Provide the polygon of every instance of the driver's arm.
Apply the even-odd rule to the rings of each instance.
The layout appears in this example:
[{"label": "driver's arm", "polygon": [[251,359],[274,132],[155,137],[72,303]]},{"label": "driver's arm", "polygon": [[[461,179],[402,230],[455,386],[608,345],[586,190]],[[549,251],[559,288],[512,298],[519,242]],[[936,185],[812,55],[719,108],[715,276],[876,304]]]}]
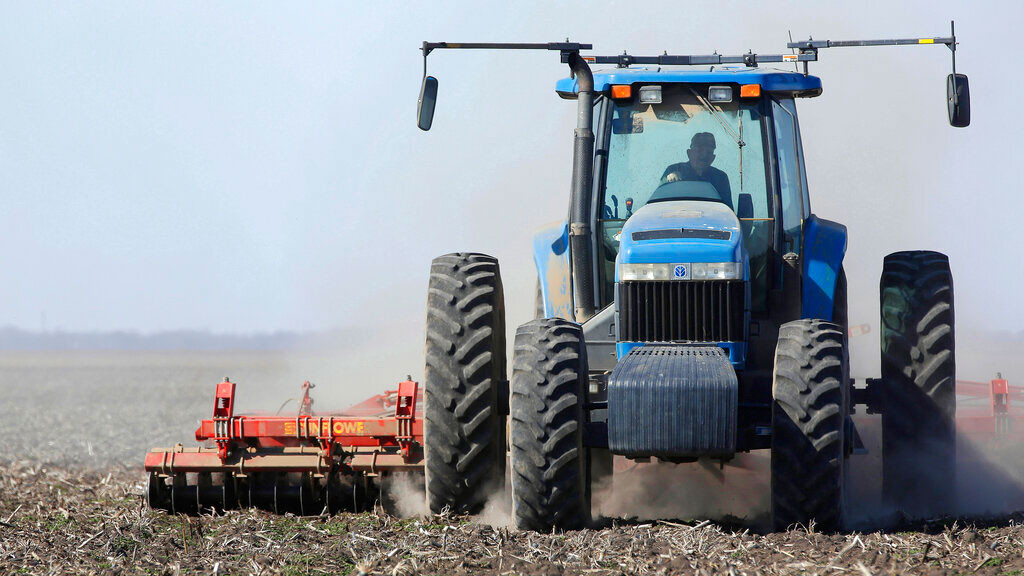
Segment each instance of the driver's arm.
[{"label": "driver's arm", "polygon": [[659,185],[674,182],[681,180],[681,176],[678,170],[678,164],[673,164],[668,167],[663,174],[660,181]]}]

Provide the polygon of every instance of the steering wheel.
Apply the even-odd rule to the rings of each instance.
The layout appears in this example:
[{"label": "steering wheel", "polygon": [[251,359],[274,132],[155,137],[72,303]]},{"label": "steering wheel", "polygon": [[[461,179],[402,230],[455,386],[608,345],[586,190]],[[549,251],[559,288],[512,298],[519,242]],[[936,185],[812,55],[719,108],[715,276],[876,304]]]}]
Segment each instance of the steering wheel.
[{"label": "steering wheel", "polygon": [[674,181],[661,183],[656,189],[647,203],[662,201],[683,200],[709,200],[728,204],[724,202],[721,195],[714,185],[709,182],[701,181],[678,180]]}]

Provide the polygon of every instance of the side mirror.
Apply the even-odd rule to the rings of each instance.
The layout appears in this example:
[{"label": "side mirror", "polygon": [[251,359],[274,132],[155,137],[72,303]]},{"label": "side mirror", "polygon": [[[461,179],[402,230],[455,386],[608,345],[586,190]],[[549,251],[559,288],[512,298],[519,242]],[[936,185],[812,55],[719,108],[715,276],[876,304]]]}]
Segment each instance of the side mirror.
[{"label": "side mirror", "polygon": [[418,127],[422,130],[427,131],[431,128],[437,94],[438,82],[436,78],[431,76],[424,76],[418,102]]},{"label": "side mirror", "polygon": [[947,78],[947,100],[949,121],[952,126],[957,127],[965,127],[970,125],[970,97],[968,77],[963,74],[949,74]]}]

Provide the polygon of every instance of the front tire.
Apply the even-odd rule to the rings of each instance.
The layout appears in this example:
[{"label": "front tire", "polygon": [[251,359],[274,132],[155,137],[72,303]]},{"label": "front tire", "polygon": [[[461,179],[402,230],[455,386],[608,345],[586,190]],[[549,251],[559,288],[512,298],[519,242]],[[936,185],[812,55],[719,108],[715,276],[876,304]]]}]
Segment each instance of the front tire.
[{"label": "front tire", "polygon": [[583,444],[585,418],[583,405],[588,381],[588,368],[582,326],[565,320],[554,318],[531,321],[517,329],[511,385],[510,417],[513,516],[518,529],[541,531],[582,528],[589,523],[591,501],[588,481],[587,454]]},{"label": "front tire", "polygon": [[953,292],[952,278],[947,257],[937,252],[914,251],[893,253],[885,258],[880,285],[881,301],[881,344],[883,409],[883,493],[888,503],[912,517],[922,517],[950,509],[955,497],[956,458],[955,419],[955,354]]},{"label": "front tire", "polygon": [[432,262],[427,304],[424,434],[425,483],[428,507],[433,512],[475,513],[481,509],[491,493],[503,491],[506,459],[505,416],[500,396],[506,377],[505,331],[502,287],[497,259],[482,254],[457,253],[438,257]]},{"label": "front tire", "polygon": [[842,529],[844,514],[845,425],[848,408],[848,366],[844,335],[839,325],[821,320],[802,319],[781,325],[776,350],[773,389],[771,469],[771,502],[773,525],[776,530],[785,530],[796,524],[807,526],[813,521],[818,530],[828,532]]}]

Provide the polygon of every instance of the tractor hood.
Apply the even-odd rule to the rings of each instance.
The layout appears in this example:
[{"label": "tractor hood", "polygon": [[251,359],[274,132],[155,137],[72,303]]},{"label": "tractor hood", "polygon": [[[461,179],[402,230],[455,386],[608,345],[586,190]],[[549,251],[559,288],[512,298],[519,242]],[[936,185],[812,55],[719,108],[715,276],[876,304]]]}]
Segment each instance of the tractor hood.
[{"label": "tractor hood", "polygon": [[625,222],[620,238],[620,246],[617,263],[638,263],[745,262],[746,258],[739,221],[734,212],[723,203],[711,201],[678,200],[649,203],[638,210]]}]

